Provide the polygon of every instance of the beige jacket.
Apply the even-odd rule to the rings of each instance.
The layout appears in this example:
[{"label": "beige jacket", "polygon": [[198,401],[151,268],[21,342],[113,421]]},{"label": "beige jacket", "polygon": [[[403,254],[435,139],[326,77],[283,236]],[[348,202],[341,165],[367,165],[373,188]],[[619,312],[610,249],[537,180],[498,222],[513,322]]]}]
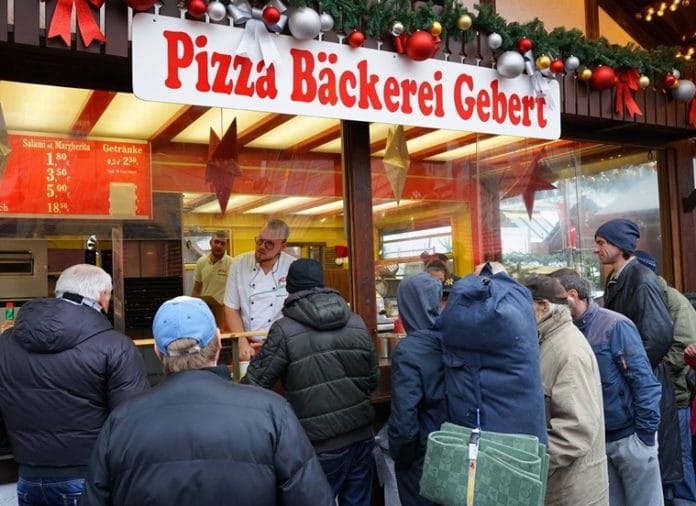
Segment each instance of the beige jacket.
[{"label": "beige jacket", "polygon": [[548,485],[545,506],[591,506],[609,504],[608,485],[608,473],[606,457],[602,390],[598,366],[593,351],[580,331],[573,325],[569,309],[560,307],[560,312],[551,312],[538,322],[542,381],[544,389],[550,461]]}]

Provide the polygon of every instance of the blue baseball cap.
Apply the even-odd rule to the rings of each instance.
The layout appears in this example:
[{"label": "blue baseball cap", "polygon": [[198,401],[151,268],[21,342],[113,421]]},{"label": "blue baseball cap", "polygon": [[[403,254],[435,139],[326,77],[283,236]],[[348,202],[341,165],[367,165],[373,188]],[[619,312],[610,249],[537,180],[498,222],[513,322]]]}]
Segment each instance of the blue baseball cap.
[{"label": "blue baseball cap", "polygon": [[157,311],[153,321],[153,334],[159,352],[167,356],[175,356],[181,353],[172,354],[168,350],[168,346],[175,340],[186,338],[196,340],[199,344],[193,349],[186,350],[186,354],[196,352],[209,343],[216,334],[216,323],[213,315],[206,303],[200,299],[187,296],[180,296],[165,302]]}]

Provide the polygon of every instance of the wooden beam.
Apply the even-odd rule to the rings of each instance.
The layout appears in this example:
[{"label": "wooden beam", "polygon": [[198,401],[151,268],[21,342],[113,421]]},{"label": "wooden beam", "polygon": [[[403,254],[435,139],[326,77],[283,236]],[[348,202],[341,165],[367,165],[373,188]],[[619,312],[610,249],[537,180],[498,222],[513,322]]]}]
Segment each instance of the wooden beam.
[{"label": "wooden beam", "polygon": [[375,349],[379,349],[379,340],[377,333],[376,290],[374,280],[374,249],[372,203],[372,186],[369,144],[369,124],[364,122],[350,121],[342,121],[343,167],[344,189],[344,208],[351,269],[350,276],[351,308],[363,318],[373,338]]},{"label": "wooden beam", "polygon": [[256,138],[276,128],[286,122],[295,117],[294,115],[280,114],[273,113],[265,116],[262,119],[239,134],[237,140],[240,147],[250,142]]},{"label": "wooden beam", "polygon": [[[416,152],[409,154],[411,162],[424,159],[446,151],[456,149],[463,146],[468,145],[476,141],[479,134],[471,133],[450,141],[439,143],[428,147]],[[491,136],[483,134],[481,138],[487,138]]]},{"label": "wooden beam", "polygon": [[159,147],[165,145],[178,135],[192,123],[199,119],[202,115],[209,111],[210,108],[206,106],[183,106],[179,111],[159,128],[149,139],[153,147],[152,152],[156,151]]},{"label": "wooden beam", "polygon": [[[431,128],[421,127],[413,127],[405,130],[404,135],[407,141],[432,132],[436,129]],[[370,144],[370,153],[374,153],[382,150],[386,148],[387,138],[385,138]]]},{"label": "wooden beam", "polygon": [[659,40],[665,36],[658,32],[659,29],[657,25],[650,25],[652,33],[643,28],[640,23],[636,21],[634,13],[627,11],[621,0],[598,0],[598,6],[602,8],[605,12],[644,48],[649,49],[656,47]]},{"label": "wooden beam", "polygon": [[79,116],[70,129],[70,135],[78,137],[87,136],[102,116],[109,105],[117,93],[113,91],[93,90],[90,95],[87,101],[80,112]]},{"label": "wooden beam", "polygon": [[297,144],[292,148],[284,151],[282,155],[291,156],[310,151],[315,148],[341,137],[341,128],[340,121],[338,124]]},{"label": "wooden beam", "polygon": [[585,35],[587,39],[594,40],[600,37],[599,16],[599,5],[598,0],[585,0],[584,4],[585,8]]}]

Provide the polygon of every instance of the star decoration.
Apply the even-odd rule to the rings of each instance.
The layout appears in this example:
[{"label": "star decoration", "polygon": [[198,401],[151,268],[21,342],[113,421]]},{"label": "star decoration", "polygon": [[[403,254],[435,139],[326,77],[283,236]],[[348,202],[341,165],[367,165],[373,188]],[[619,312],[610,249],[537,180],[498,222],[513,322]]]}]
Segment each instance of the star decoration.
[{"label": "star decoration", "polygon": [[206,168],[205,181],[213,185],[220,207],[222,215],[226,212],[227,206],[232,189],[234,178],[241,175],[241,172],[238,160],[237,131],[236,118],[230,125],[221,140],[213,129],[210,130],[208,157]]},{"label": "star decoration", "polygon": [[408,152],[403,126],[400,125],[395,128],[388,131],[385,153],[383,160],[386,174],[391,186],[398,204],[402,195],[410,163],[410,158]]},{"label": "star decoration", "polygon": [[502,199],[511,198],[521,194],[530,220],[532,219],[533,210],[536,192],[541,191],[557,189],[557,187],[553,185],[541,176],[544,171],[548,171],[548,167],[542,158],[545,153],[545,149],[541,149],[525,169],[517,160],[512,162],[516,179],[511,186],[502,197]]}]

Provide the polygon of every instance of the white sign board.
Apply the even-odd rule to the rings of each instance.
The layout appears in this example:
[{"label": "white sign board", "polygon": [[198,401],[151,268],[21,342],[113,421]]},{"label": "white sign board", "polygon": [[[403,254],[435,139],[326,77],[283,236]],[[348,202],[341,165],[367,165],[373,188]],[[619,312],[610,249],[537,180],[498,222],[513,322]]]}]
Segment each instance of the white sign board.
[{"label": "white sign board", "polygon": [[[493,69],[433,59],[417,62],[405,55],[315,40],[301,41],[289,36],[266,33],[264,26],[259,38],[258,26],[242,28],[140,13],[135,16],[133,23],[133,88],[136,96],[145,100],[396,124],[547,139],[560,138],[560,96],[558,82],[549,79],[547,97],[539,96],[533,90],[531,78],[527,75],[505,80]],[[268,66],[261,57],[262,49],[267,58]]]}]

